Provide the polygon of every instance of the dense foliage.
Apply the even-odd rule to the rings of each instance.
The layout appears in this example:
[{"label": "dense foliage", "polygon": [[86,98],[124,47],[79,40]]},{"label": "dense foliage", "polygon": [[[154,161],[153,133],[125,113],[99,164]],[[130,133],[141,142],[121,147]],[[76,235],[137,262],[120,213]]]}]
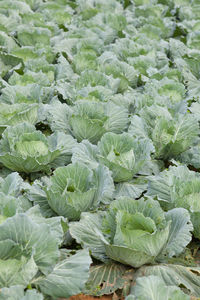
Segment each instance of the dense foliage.
[{"label": "dense foliage", "polygon": [[187,300],[200,298],[200,173],[200,4],[199,0],[8,0],[0,0],[0,300],[47,300],[65,298],[81,293],[97,296],[115,293],[115,297],[124,297],[128,300]]}]

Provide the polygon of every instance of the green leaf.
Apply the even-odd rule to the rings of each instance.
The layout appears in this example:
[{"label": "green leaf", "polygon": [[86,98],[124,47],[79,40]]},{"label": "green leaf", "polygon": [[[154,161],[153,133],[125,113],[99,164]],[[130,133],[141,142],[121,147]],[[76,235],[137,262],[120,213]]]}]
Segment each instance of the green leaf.
[{"label": "green leaf", "polygon": [[200,268],[196,267],[186,267],[181,265],[163,264],[159,264],[161,265],[149,266],[144,266],[139,270],[137,275],[140,277],[141,276],[146,276],[153,275],[158,276],[164,281],[167,286],[172,286],[183,287],[190,293],[194,296],[198,297],[200,294],[200,283],[199,285],[200,278],[199,276],[200,272]]},{"label": "green leaf", "polygon": [[111,172],[109,170],[106,166],[100,165],[94,170],[94,177],[97,188],[96,194],[95,195],[96,203],[100,204],[101,203],[108,204],[111,202],[115,188],[113,181]]},{"label": "green leaf", "polygon": [[194,235],[199,238],[199,213],[200,209],[198,200],[200,191],[200,177],[198,173],[190,170],[185,166],[178,166],[176,167],[170,167],[169,170],[162,171],[159,175],[149,178],[148,195],[155,196],[160,202],[162,206],[166,209],[177,207],[182,207],[188,210],[194,227]]},{"label": "green leaf", "polygon": [[139,198],[142,194],[147,188],[147,179],[142,177],[138,177],[132,181],[130,181],[122,183],[117,184],[116,187],[115,194],[115,198],[118,198],[123,196],[126,197],[136,199],[134,198]]},{"label": "green leaf", "polygon": [[127,126],[128,117],[128,113],[126,109],[118,106],[112,103],[106,104],[108,103],[95,102],[89,101],[79,102],[75,105],[73,114],[70,118],[69,121],[72,128],[72,134],[76,137],[78,141],[82,141],[83,139],[87,139],[93,144],[97,143],[105,132],[110,132],[121,133]]},{"label": "green leaf", "polygon": [[112,263],[101,264],[94,266],[93,265],[90,269],[90,275],[88,280],[86,284],[86,288],[84,291],[84,293],[95,296],[99,296],[111,294],[117,290],[122,289],[125,283],[125,278],[123,278],[123,276],[126,272],[127,268],[121,264],[117,264],[112,262]]},{"label": "green leaf", "polygon": [[15,70],[19,70],[22,66],[23,61],[19,58],[13,55],[8,54],[0,51],[0,69],[1,69],[0,73],[1,77],[4,77],[7,73],[7,72]]},{"label": "green leaf", "polygon": [[89,141],[85,140],[82,141],[82,142],[78,144],[73,148],[72,161],[74,163],[79,162],[84,164],[88,166],[89,168],[94,169],[97,167],[98,167],[98,160],[97,156],[98,152],[98,149],[96,145],[92,145]]},{"label": "green leaf", "polygon": [[28,27],[25,25],[21,25],[18,29],[18,39],[21,45],[26,46],[33,46],[36,44],[45,45],[49,45],[51,33],[47,28],[35,27],[35,28],[31,26],[29,27]]},{"label": "green leaf", "polygon": [[45,114],[47,117],[48,123],[49,123],[52,130],[55,131],[62,131],[68,134],[70,133],[70,130],[69,117],[72,113],[72,109],[66,104],[55,100],[56,101],[52,101],[51,104],[49,104],[45,105],[44,110],[45,110]]},{"label": "green leaf", "polygon": [[0,292],[0,299],[3,300],[42,300],[44,299],[42,294],[35,290],[36,289],[28,290],[25,292],[24,291],[24,287],[19,285],[18,285],[7,288],[2,288]]},{"label": "green leaf", "polygon": [[133,266],[134,268],[138,268],[145,264],[152,264],[155,262],[154,257],[149,255],[144,252],[143,252],[129,248],[122,246],[120,246],[105,244],[105,252],[108,257],[123,264]]},{"label": "green leaf", "polygon": [[42,272],[47,273],[51,270],[53,265],[57,260],[59,256],[58,246],[58,242],[55,238],[55,236],[51,229],[49,225],[40,222],[39,224],[31,220],[32,219],[24,214],[18,214],[13,217],[8,219],[0,225],[0,241],[4,241],[8,239],[18,244],[21,248],[21,254],[24,250],[28,254],[34,253],[33,257],[37,265]]},{"label": "green leaf", "polygon": [[8,195],[15,196],[15,197],[19,196],[21,191],[25,188],[25,183],[24,185],[23,180],[17,172],[14,172],[10,174],[4,179],[1,179],[0,184],[0,191],[6,195]]},{"label": "green leaf", "polygon": [[71,222],[69,225],[69,231],[73,238],[85,248],[87,248],[91,251],[93,256],[98,259],[102,261],[106,261],[108,259],[105,254],[105,247],[104,242],[107,243],[100,229],[102,225],[102,221],[101,218],[102,217],[97,214],[86,213],[82,213],[80,222]]},{"label": "green leaf", "polygon": [[53,211],[55,211],[58,215],[62,215],[69,218],[71,220],[79,219],[81,212],[89,210],[93,207],[97,207],[97,197],[95,200],[95,195],[97,188],[93,180],[92,176],[92,172],[89,168],[84,165],[79,163],[74,163],[76,164],[71,164],[65,167],[61,167],[56,169],[53,175],[50,180],[50,183],[46,190],[49,204]]},{"label": "green leaf", "polygon": [[72,153],[71,151],[76,143],[72,137],[67,135],[63,133],[56,132],[50,136],[46,137],[41,131],[36,130],[34,126],[28,123],[22,123],[12,127],[8,127],[4,132],[1,139],[0,144],[0,161],[8,168],[16,171],[28,173],[42,171],[48,172],[50,170],[51,164],[61,165],[69,163],[70,158]]},{"label": "green leaf", "polygon": [[166,219],[171,221],[170,228],[170,230],[167,244],[164,251],[170,257],[179,255],[185,248],[188,245],[192,238],[191,233],[193,230],[193,225],[192,225],[188,211],[182,208],[176,208],[171,210],[166,213]]},{"label": "green leaf", "polygon": [[136,280],[136,284],[135,286],[132,290],[131,295],[126,298],[127,300],[132,299],[131,297],[133,294],[136,298],[133,299],[141,300],[145,299],[146,300],[161,300],[159,299],[167,300],[190,300],[190,297],[182,292],[178,287],[174,286],[167,286],[163,280],[157,276],[152,275],[145,277],[141,277]]},{"label": "green leaf", "polygon": [[42,279],[36,279],[36,284],[38,285],[42,292],[53,297],[63,297],[67,298],[74,295],[81,293],[88,279],[89,275],[89,268],[92,261],[87,250],[81,250],[76,253],[78,254],[73,255],[66,259],[61,261],[57,264],[55,266],[52,272]]},{"label": "green leaf", "polygon": [[36,104],[27,104],[23,103],[17,104],[8,105],[10,104],[1,103],[0,108],[1,109],[0,116],[0,130],[2,133],[4,129],[9,125],[16,125],[20,123],[27,122],[34,124],[37,122],[38,118],[38,105]]},{"label": "green leaf", "polygon": [[23,257],[19,260],[14,259],[0,260],[0,286],[1,288],[5,287],[9,287],[13,285],[23,285],[25,288],[33,278],[36,274],[38,270],[38,269],[33,258],[27,259]]},{"label": "green leaf", "polygon": [[142,167],[146,162],[151,160],[150,154],[153,150],[152,146],[147,141],[143,140],[135,140],[128,134],[124,132],[123,134],[106,133],[102,138],[98,144],[100,155],[98,155],[100,162],[108,167],[112,172],[114,181],[118,182],[130,180]]},{"label": "green leaf", "polygon": [[34,205],[39,205],[40,207],[41,212],[43,216],[48,218],[56,215],[56,214],[51,208],[49,205],[47,198],[47,195],[44,188],[46,186],[49,184],[49,178],[47,177],[42,177],[41,180],[35,180],[33,184],[29,186],[26,190],[26,195],[28,199],[34,203]]}]

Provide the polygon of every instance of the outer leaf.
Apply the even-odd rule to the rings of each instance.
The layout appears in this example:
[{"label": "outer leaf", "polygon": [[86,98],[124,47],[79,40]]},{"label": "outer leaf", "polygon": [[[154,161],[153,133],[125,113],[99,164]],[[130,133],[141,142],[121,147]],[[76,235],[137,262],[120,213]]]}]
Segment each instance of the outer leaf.
[{"label": "outer leaf", "polygon": [[147,180],[144,176],[144,178],[138,177],[132,181],[121,183],[120,183],[116,185],[115,198],[118,198],[122,196],[135,199],[135,198],[139,198],[142,194],[147,188]]},{"label": "outer leaf", "polygon": [[5,240],[0,242],[0,259],[2,260],[13,259],[11,258],[19,259],[21,256],[21,252],[22,252],[19,245],[15,242],[9,239],[7,239]]},{"label": "outer leaf", "polygon": [[169,170],[165,170],[157,176],[150,178],[148,190],[148,195],[157,196],[158,200],[160,201],[162,206],[166,209],[177,207],[182,207],[186,209],[190,212],[191,220],[193,224],[194,228],[194,233],[195,237],[200,238],[199,223],[199,216],[200,208],[198,198],[199,200],[200,188],[200,178],[199,174],[189,170],[186,166],[179,166],[177,167],[170,167]]},{"label": "outer leaf", "polygon": [[1,72],[0,70],[1,77],[4,77],[6,75],[8,71],[15,70],[19,70],[21,68],[22,64],[22,60],[19,58],[13,55],[8,54],[3,52],[0,52],[0,64]]},{"label": "outer leaf", "polygon": [[83,141],[74,147],[73,150],[72,161],[73,163],[78,162],[85,164],[92,169],[95,169],[97,166],[98,168],[98,160],[97,153],[98,155],[98,150],[97,146],[93,145],[88,141],[87,140],[83,140]]},{"label": "outer leaf", "polygon": [[38,270],[38,269],[32,257],[29,259],[24,258],[26,257],[22,257],[21,260],[12,259],[4,260],[0,260],[0,287],[8,287],[14,285],[23,285],[25,288],[36,274]]},{"label": "outer leaf", "polygon": [[18,196],[20,194],[20,190],[22,190],[25,185],[22,179],[17,172],[14,172],[10,174],[4,179],[0,182],[0,191],[7,195]]},{"label": "outer leaf", "polygon": [[68,105],[55,100],[56,101],[52,101],[50,105],[46,105],[45,108],[45,113],[47,116],[48,121],[52,130],[57,130],[62,131],[68,134],[70,133],[69,117],[72,113],[72,111],[70,107]]},{"label": "outer leaf", "polygon": [[11,196],[7,196],[4,194],[0,192],[0,214],[7,217],[11,217],[17,213],[18,212],[23,212],[23,210],[20,206],[21,203],[19,202],[17,198]]},{"label": "outer leaf", "polygon": [[27,290],[25,293],[24,298],[23,296],[22,300],[42,300],[44,299],[42,294],[35,290]]},{"label": "outer leaf", "polygon": [[144,252],[121,246],[111,245],[105,244],[105,251],[107,256],[116,261],[120,262],[124,264],[133,266],[134,268],[138,268],[145,264],[150,264],[155,262],[154,257],[149,255]]},{"label": "outer leaf", "polygon": [[[190,165],[197,169],[199,169],[200,167],[200,145],[198,142],[198,144],[192,147],[191,148],[180,155],[179,160],[183,163],[187,165]],[[196,102],[195,104],[197,104]]]},{"label": "outer leaf", "polygon": [[190,220],[190,217],[188,211],[182,208],[176,208],[172,210],[171,210],[166,213],[166,218],[167,220],[171,220],[170,230],[167,244],[165,249],[164,252],[168,254],[169,257],[176,255],[176,256],[180,254],[185,248],[189,243],[191,241],[192,237],[190,232],[193,230],[193,226]]},{"label": "outer leaf", "polygon": [[71,162],[72,150],[77,144],[77,141],[70,135],[65,134],[62,132],[56,131],[55,133],[51,135],[48,139],[49,145],[51,151],[59,151],[59,155],[50,163],[51,167],[55,168],[57,167],[66,165],[70,163]]},{"label": "outer leaf", "polygon": [[106,107],[108,118],[104,126],[105,126],[107,132],[121,133],[127,128],[128,122],[128,112],[126,108],[123,108],[117,105],[113,105],[112,103],[108,103]]},{"label": "outer leaf", "polygon": [[105,247],[104,242],[107,243],[100,229],[102,225],[101,222],[102,222],[101,217],[97,214],[86,213],[82,213],[80,222],[71,222],[69,225],[69,231],[73,238],[84,247],[90,249],[94,257],[102,261],[106,261],[107,259],[106,255],[105,254]]},{"label": "outer leaf", "polygon": [[[190,297],[182,292],[178,287],[174,286],[167,286],[163,280],[157,276],[151,275],[152,276],[142,277],[137,279],[136,281],[136,285],[133,289],[131,294],[135,296],[137,300],[144,300],[142,299],[149,300],[161,300],[159,299],[168,300],[190,300]],[[125,299],[131,299],[130,295]]]},{"label": "outer leaf", "polygon": [[80,143],[83,139],[88,139],[91,143],[96,144],[102,136],[106,131],[103,127],[104,122],[100,120],[88,120],[88,118],[87,117],[85,121],[82,116],[75,116],[73,115],[70,120],[70,124],[72,128],[73,132],[73,134]]},{"label": "outer leaf", "polygon": [[44,218],[41,213],[40,207],[37,205],[36,205],[32,207],[26,212],[26,215],[32,219],[32,221],[36,222],[38,224],[47,224],[50,228],[53,239],[59,244],[57,245],[61,245],[63,240],[63,229],[62,225],[65,225],[63,224],[66,220],[63,218],[58,216],[49,218]]},{"label": "outer leaf", "polygon": [[127,268],[121,264],[117,264],[112,262],[113,263],[102,264],[90,267],[90,275],[84,291],[84,293],[90,294],[88,295],[101,296],[107,294],[111,294],[117,290],[123,288],[124,282],[125,284],[125,280],[123,277],[124,273],[126,272]]},{"label": "outer leaf", "polygon": [[55,266],[53,270],[50,274],[45,277],[47,278],[37,280],[37,284],[40,288],[42,292],[48,295],[55,297],[63,297],[67,298],[74,295],[81,293],[89,276],[89,268],[92,261],[89,255],[88,250],[81,250],[74,255],[66,259],[61,261]]},{"label": "outer leaf", "polygon": [[164,281],[166,285],[179,286],[183,286],[193,295],[198,297],[200,294],[200,268],[196,267],[187,267],[180,265],[175,265],[167,264],[169,265],[161,264],[160,265],[150,266],[143,266],[138,272],[138,276],[147,276],[152,275],[159,276]]},{"label": "outer leaf", "polygon": [[12,240],[20,246],[22,251],[28,254],[34,252],[33,256],[36,263],[39,267],[42,272],[47,273],[52,269],[52,265],[56,262],[59,256],[58,245],[58,241],[54,237],[49,226],[46,224],[38,224],[32,221],[30,217],[28,217],[24,214],[20,214],[8,219],[0,225],[0,241],[4,241],[8,239]]},{"label": "outer leaf", "polygon": [[42,177],[40,181],[39,180],[35,180],[33,184],[28,187],[26,191],[26,195],[30,201],[33,201],[34,205],[39,205],[40,207],[41,212],[43,216],[48,218],[56,215],[56,214],[51,208],[49,205],[47,198],[47,195],[44,188],[46,186],[49,184],[49,178],[47,177]]},{"label": "outer leaf", "polygon": [[108,168],[102,165],[99,165],[94,171],[94,176],[97,188],[96,194],[95,195],[96,203],[101,203],[108,204],[111,202],[113,194],[115,189],[111,173]]},{"label": "outer leaf", "polygon": [[0,292],[0,299],[3,300],[42,300],[44,299],[42,294],[41,294],[34,289],[30,290],[27,290],[24,294],[24,287],[19,285],[18,285],[7,288],[2,288]]},{"label": "outer leaf", "polygon": [[25,122],[30,122],[28,123],[34,124],[37,122],[38,118],[38,105],[36,104],[26,104],[22,103],[18,104],[12,104],[12,105],[1,103],[0,108],[1,112],[0,113],[0,132],[2,133],[7,126],[10,125],[14,125]]},{"label": "outer leaf", "polygon": [[[15,285],[17,286],[13,286],[9,288],[7,288],[5,287],[0,290],[0,299],[3,300],[21,300],[24,295],[24,287],[19,285]],[[42,298],[41,300],[43,300]]]}]

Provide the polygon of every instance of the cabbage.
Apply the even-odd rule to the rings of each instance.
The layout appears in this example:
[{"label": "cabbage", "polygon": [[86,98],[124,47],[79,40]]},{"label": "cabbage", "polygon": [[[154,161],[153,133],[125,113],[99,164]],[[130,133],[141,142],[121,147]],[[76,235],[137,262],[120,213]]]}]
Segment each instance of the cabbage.
[{"label": "cabbage", "polygon": [[193,230],[188,211],[182,208],[177,208],[170,210],[165,214],[156,200],[141,198],[137,200],[123,197],[112,202],[108,211],[96,214],[88,213],[83,213],[80,222],[73,222],[69,224],[71,235],[85,248],[89,248],[95,258],[105,261],[108,258],[137,268],[145,264],[153,264],[164,256],[169,257],[180,254],[191,239],[191,231]]},{"label": "cabbage", "polygon": [[158,199],[162,206],[166,209],[170,209],[176,207],[183,207],[189,211],[194,228],[194,236],[200,239],[200,205],[199,201],[200,191],[200,174],[190,170],[185,166],[179,166],[177,167],[170,167],[169,169],[162,172],[158,175],[153,177],[153,176],[149,178],[148,191],[148,195],[154,196]]},{"label": "cabbage", "polygon": [[99,205],[109,204],[112,199],[114,188],[113,181],[109,170],[104,166],[100,165],[93,171],[86,166],[80,163],[74,163],[64,167],[57,168],[54,172],[49,181],[44,178],[43,182],[37,181],[28,190],[28,198],[36,204],[39,204],[45,216],[52,216],[57,215],[66,217],[70,220],[79,220],[81,212],[97,209]]},{"label": "cabbage", "polygon": [[133,139],[128,133],[118,134],[110,133],[106,133],[102,138],[98,144],[99,153],[98,157],[100,162],[108,167],[112,171],[113,177],[115,182],[126,181],[132,179],[133,176],[139,172],[139,170],[143,167],[145,163],[151,160],[150,154],[154,151],[154,149],[151,143],[143,139],[139,140],[137,139]]},{"label": "cabbage", "polygon": [[65,163],[69,162],[70,152],[75,143],[74,139],[70,136],[57,132],[47,137],[39,131],[36,130],[34,126],[27,123],[21,123],[14,127],[8,127],[4,132],[1,139],[0,144],[0,161],[3,165],[12,170],[22,172],[28,173],[42,171],[47,172],[50,170],[51,164],[57,159],[64,155],[64,159],[63,159]]}]

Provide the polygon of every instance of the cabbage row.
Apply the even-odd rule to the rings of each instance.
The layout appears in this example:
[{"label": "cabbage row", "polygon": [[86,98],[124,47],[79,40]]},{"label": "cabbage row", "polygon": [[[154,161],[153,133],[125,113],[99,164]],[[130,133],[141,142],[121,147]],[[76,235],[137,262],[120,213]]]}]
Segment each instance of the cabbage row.
[{"label": "cabbage row", "polygon": [[0,0],[0,253],[0,300],[49,300],[65,298],[81,293],[97,296],[113,294],[120,299],[125,296],[127,300],[187,300],[200,298],[200,265],[199,261],[200,235],[200,17],[200,0],[107,0]]}]

